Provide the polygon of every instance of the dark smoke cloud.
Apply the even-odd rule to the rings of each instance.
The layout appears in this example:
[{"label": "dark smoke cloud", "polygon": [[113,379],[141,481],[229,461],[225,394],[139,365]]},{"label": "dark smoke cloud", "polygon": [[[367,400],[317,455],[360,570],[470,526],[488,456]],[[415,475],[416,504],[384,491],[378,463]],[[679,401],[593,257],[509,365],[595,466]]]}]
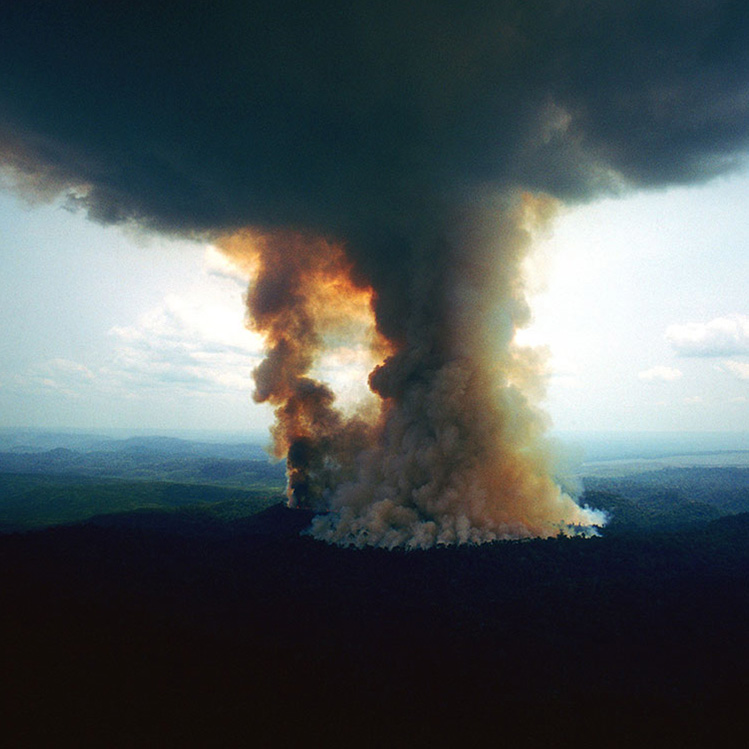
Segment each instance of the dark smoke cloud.
[{"label": "dark smoke cloud", "polygon": [[87,191],[79,198],[97,219],[111,221],[133,219],[164,228],[191,230],[266,225],[303,226],[344,233],[360,226],[409,223],[403,207],[427,192],[440,194],[480,183],[513,184],[567,199],[588,197],[602,190],[705,178],[731,166],[749,136],[749,14],[745,3],[695,0],[645,1],[388,2],[284,1],[265,2],[99,3],[44,0],[3,3],[0,12],[0,125],[5,159],[26,172],[39,172]]},{"label": "dark smoke cloud", "polygon": [[[98,222],[131,222],[150,229],[211,237],[237,262],[255,264],[247,305],[255,327],[266,336],[267,358],[255,374],[256,398],[276,406],[275,450],[288,454],[291,499],[331,509],[315,526],[318,536],[345,543],[429,544],[549,533],[596,519],[555,487],[542,437],[546,422],[536,406],[543,367],[534,354],[512,345],[514,330],[528,321],[521,266],[536,229],[547,222],[557,204],[633,189],[699,181],[736,167],[749,141],[749,12],[744,1],[674,0],[670,2],[543,0],[437,2],[271,2],[95,3],[58,1],[1,4],[0,11],[0,156],[20,187],[37,196],[63,193]],[[351,311],[328,315],[331,285],[373,311],[379,357],[369,384],[380,399],[379,413],[365,420],[338,411],[331,388],[312,374],[326,338]]]}]

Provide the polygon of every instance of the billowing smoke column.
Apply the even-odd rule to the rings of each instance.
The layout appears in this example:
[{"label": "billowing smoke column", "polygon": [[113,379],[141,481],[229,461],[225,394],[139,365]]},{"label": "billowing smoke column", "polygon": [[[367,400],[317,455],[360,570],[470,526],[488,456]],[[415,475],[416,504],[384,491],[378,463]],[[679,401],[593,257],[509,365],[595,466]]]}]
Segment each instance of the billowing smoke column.
[{"label": "billowing smoke column", "polygon": [[[255,273],[247,299],[251,325],[265,336],[268,356],[255,373],[255,398],[275,406],[274,451],[287,456],[290,502],[320,510],[313,534],[339,543],[417,546],[547,534],[601,520],[556,488],[543,440],[545,420],[537,407],[543,368],[538,356],[513,344],[514,330],[528,321],[521,266],[535,230],[550,218],[556,205],[634,189],[705,180],[737,166],[749,142],[749,11],[744,0],[600,0],[508,0],[260,1],[81,3],[70,0],[38,1],[0,7],[0,156],[19,188],[40,197],[66,193],[69,205],[85,209],[93,219],[210,239]],[[374,367],[369,380],[376,404],[358,412],[340,409],[320,367],[326,351],[365,337]]]},{"label": "billowing smoke column", "polygon": [[415,252],[415,274],[401,341],[393,341],[394,353],[371,374],[370,385],[385,401],[376,444],[359,456],[357,478],[338,487],[331,499],[331,513],[314,522],[315,536],[341,543],[418,546],[539,535],[544,536],[567,530],[570,525],[585,526],[603,522],[600,515],[580,508],[552,482],[548,455],[541,440],[546,423],[529,398],[538,388],[542,371],[533,353],[513,346],[515,328],[529,321],[524,297],[521,265],[530,242],[532,229],[550,207],[547,201],[511,194],[485,204],[475,199],[471,215],[452,215],[444,222],[437,220],[411,241],[426,243]]},{"label": "billowing smoke column", "polygon": [[[399,284],[407,271],[408,295],[403,300],[381,279],[369,295],[353,283],[355,269],[339,247],[322,239],[284,232],[261,235],[242,233],[223,241],[224,250],[234,261],[248,265],[254,277],[248,293],[249,325],[266,336],[267,356],[255,372],[256,400],[276,405],[277,422],[273,430],[276,453],[287,455],[290,505],[327,510],[314,521],[313,534],[342,544],[426,547],[439,543],[462,543],[581,530],[603,522],[603,515],[579,506],[554,484],[542,438],[546,420],[528,398],[539,390],[543,371],[536,354],[513,345],[515,330],[530,320],[524,294],[522,264],[536,228],[547,221],[555,206],[551,199],[512,193],[491,199],[474,196],[469,207],[441,205],[442,212],[411,221],[411,233],[400,238],[403,253],[393,266]],[[334,408],[334,392],[308,375],[323,351],[324,333],[333,331],[374,298],[377,320],[397,321],[399,326],[370,340],[385,357],[369,376],[370,387],[381,399],[380,411],[348,418]]]},{"label": "billowing smoke column", "polygon": [[370,289],[355,286],[352,280],[352,266],[340,247],[319,238],[292,232],[256,233],[242,232],[222,241],[221,248],[234,262],[248,270],[253,278],[247,295],[248,325],[265,336],[267,356],[255,372],[255,401],[275,405],[276,423],[272,429],[274,454],[287,459],[289,504],[293,506],[322,509],[326,506],[326,497],[338,483],[348,477],[354,456],[362,451],[373,436],[364,408],[351,417],[334,407],[335,394],[327,385],[313,378],[311,372],[328,346],[365,343],[373,352],[385,350],[369,319]]}]

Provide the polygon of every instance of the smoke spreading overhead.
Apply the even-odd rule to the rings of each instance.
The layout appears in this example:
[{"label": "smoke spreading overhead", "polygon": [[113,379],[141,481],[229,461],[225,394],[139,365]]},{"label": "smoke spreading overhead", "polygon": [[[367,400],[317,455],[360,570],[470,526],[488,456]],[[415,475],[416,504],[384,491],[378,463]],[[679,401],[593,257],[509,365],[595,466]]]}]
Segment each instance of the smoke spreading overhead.
[{"label": "smoke spreading overhead", "polygon": [[[543,390],[542,357],[513,343],[515,331],[529,320],[522,266],[536,234],[550,223],[558,205],[636,189],[703,181],[738,166],[749,141],[749,11],[743,0],[606,1],[544,0],[373,2],[274,2],[92,3],[59,1],[3,4],[0,14],[0,159],[19,190],[41,197],[63,194],[95,220],[209,239],[250,272],[248,323],[265,337],[268,355],[255,372],[255,399],[275,406],[274,451],[287,458],[290,503],[319,510],[312,532],[319,538],[353,545],[416,546],[541,535],[596,525],[602,518],[562,492],[552,480],[552,459],[544,443],[545,418],[537,405]],[[368,382],[373,397],[359,409],[342,409],[323,375],[330,351],[351,352],[372,364]]]}]

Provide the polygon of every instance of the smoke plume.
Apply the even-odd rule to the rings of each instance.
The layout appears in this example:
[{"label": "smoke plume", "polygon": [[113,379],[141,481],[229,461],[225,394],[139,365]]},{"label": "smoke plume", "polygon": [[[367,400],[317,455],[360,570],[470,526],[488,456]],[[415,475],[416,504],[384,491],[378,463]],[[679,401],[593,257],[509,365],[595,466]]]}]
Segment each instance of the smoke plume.
[{"label": "smoke plume", "polygon": [[[464,0],[272,2],[99,3],[41,0],[32,4],[5,3],[0,10],[0,160],[19,188],[41,198],[63,193],[69,205],[87,211],[91,219],[210,239],[251,271],[248,323],[266,338],[266,358],[255,373],[255,398],[276,408],[273,450],[287,459],[290,503],[319,510],[312,533],[337,543],[416,546],[548,534],[601,521],[555,486],[539,403],[543,390],[543,358],[514,344],[514,332],[530,320],[521,271],[535,232],[552,219],[556,205],[634,190],[702,181],[737,167],[749,142],[749,15],[743,0],[653,2],[649,0]],[[342,408],[324,365],[332,350],[371,360],[370,401],[359,409]]]},{"label": "smoke plume", "polygon": [[266,357],[255,371],[255,401],[275,406],[276,422],[272,429],[274,455],[287,459],[289,505],[321,509],[325,507],[327,497],[339,482],[349,477],[353,456],[362,451],[372,437],[372,429],[363,407],[353,417],[334,407],[335,394],[328,385],[313,378],[310,374],[326,351],[332,348],[364,346],[373,353],[385,351],[385,343],[374,329],[370,308],[371,289],[354,285],[351,276],[352,266],[340,247],[322,239],[292,232],[256,233],[242,232],[222,241],[220,247],[234,262],[248,270],[252,279],[247,296],[248,325],[265,337]]},{"label": "smoke plume", "polygon": [[[317,237],[284,231],[261,234],[244,232],[222,240],[221,248],[233,261],[249,268],[252,279],[247,297],[248,324],[266,338],[266,357],[255,372],[255,400],[275,405],[274,450],[279,457],[286,455],[289,504],[321,510],[313,525],[314,536],[341,544],[422,547],[528,536],[546,536],[603,523],[603,515],[580,507],[552,481],[550,455],[542,439],[547,422],[534,401],[543,390],[543,361],[536,352],[519,348],[513,341],[516,329],[530,320],[524,292],[523,263],[535,233],[555,213],[554,199],[510,192],[495,198],[474,196],[469,205],[441,206],[440,213],[410,214],[410,233],[399,238],[410,268],[408,296],[404,299],[358,275],[343,247]],[[381,359],[369,377],[370,389],[379,397],[379,407],[347,416],[335,407],[335,394],[328,385],[309,376],[327,346],[347,340],[351,343],[367,336],[373,360]],[[373,305],[376,325],[392,329],[388,333],[363,327]]]}]

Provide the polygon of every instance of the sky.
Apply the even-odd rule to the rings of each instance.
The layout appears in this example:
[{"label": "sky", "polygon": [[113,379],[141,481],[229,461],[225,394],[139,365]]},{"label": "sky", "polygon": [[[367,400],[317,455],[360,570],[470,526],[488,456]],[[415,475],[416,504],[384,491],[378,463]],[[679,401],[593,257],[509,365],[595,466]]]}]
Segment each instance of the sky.
[{"label": "sky", "polygon": [[[443,428],[429,421],[449,405],[428,406],[460,360],[477,383],[490,360],[510,372],[512,328],[524,324],[520,264],[543,270],[547,288],[533,297],[534,324],[515,339],[549,347],[546,409],[557,430],[741,430],[747,425],[747,221],[749,125],[749,15],[742,0],[651,2],[538,0],[369,2],[245,2],[92,4],[44,1],[0,7],[0,160],[5,181],[33,200],[30,208],[8,189],[0,193],[0,252],[3,326],[0,368],[0,424],[80,427],[266,429],[272,407],[304,393],[311,373],[306,366],[323,325],[283,354],[279,328],[262,371],[273,380],[263,406],[252,403],[253,372],[264,357],[257,336],[243,328],[245,280],[234,275],[207,242],[254,227],[273,233],[298,231],[343,242],[351,283],[371,287],[376,324],[394,353],[372,385],[428,441]],[[286,269],[270,264],[250,299],[269,330],[281,323],[268,310],[281,310],[296,326],[313,311],[315,279],[292,241]],[[520,194],[533,193],[538,219],[553,201],[562,206],[548,236],[526,264]],[[484,389],[458,418],[468,443],[486,404]],[[516,402],[492,429],[520,417],[533,433],[534,415]],[[486,226],[503,227],[487,242]]]},{"label": "sky", "polygon": [[[270,406],[252,403],[252,372],[261,360],[261,342],[244,324],[245,279],[234,273],[208,244],[102,226],[56,202],[30,204],[6,188],[0,195],[0,314],[5,323],[0,341],[0,425],[90,429],[218,430],[264,433],[273,419]],[[665,189],[598,201],[563,210],[531,255],[529,273],[535,322],[519,336],[527,344],[549,347],[551,374],[544,406],[557,430],[690,431],[743,431],[749,423],[749,215],[749,175],[744,171],[695,187]],[[363,383],[365,372],[354,373]]]},{"label": "sky", "polygon": [[749,422],[749,219],[745,210],[749,200],[749,176],[745,172],[701,186],[640,193],[624,199],[599,201],[570,211],[557,222],[555,233],[540,251],[546,259],[547,291],[535,297],[535,323],[527,340],[550,346],[552,370],[547,406],[555,426],[561,430],[696,431],[745,431]]},{"label": "sky", "polygon": [[0,410],[3,425],[51,428],[153,430],[196,430],[258,432],[266,430],[271,418],[267,408],[252,405],[250,372],[259,362],[259,341],[244,325],[243,295],[247,282],[228,272],[208,245],[102,226],[55,203],[32,205],[7,190],[0,195],[0,271],[4,285],[0,308],[4,321],[0,365]]}]

